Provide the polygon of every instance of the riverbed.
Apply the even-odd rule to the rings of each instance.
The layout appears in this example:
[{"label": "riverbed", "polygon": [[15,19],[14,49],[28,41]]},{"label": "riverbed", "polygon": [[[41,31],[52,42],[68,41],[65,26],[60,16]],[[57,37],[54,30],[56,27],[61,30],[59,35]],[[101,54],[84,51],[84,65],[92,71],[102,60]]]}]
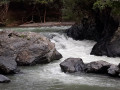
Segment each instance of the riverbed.
[{"label": "riverbed", "polygon": [[120,58],[111,58],[104,56],[98,56],[90,55],[90,52],[92,48],[96,42],[87,40],[80,41],[76,41],[71,38],[68,37],[63,33],[65,29],[69,28],[71,26],[64,26],[56,27],[58,26],[55,26],[51,27],[42,27],[14,28],[4,28],[0,29],[1,30],[9,30],[22,31],[20,32],[26,31],[30,31],[44,34],[46,36],[51,39],[51,41],[55,43],[56,47],[56,48],[63,56],[63,58],[61,60],[55,61],[51,63],[47,64],[34,66],[28,67],[20,67],[21,69],[21,73],[19,74],[11,75],[7,76],[12,80],[11,83],[7,84],[0,84],[0,90],[120,90],[120,79],[118,78],[113,78],[108,76],[92,74],[80,74],[82,73],[71,74],[63,73],[60,68],[59,64],[67,58],[71,57],[78,58],[82,58],[85,63],[87,63],[93,61],[102,60],[115,64],[119,64],[120,62]]}]

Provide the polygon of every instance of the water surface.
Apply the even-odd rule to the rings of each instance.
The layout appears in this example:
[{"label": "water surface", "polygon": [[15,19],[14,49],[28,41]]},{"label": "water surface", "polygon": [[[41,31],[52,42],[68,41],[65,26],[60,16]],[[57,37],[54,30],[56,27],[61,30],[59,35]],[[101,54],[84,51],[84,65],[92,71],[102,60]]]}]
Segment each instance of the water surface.
[{"label": "water surface", "polygon": [[58,51],[63,55],[63,58],[60,60],[52,62],[48,64],[43,65],[39,65],[30,67],[20,67],[23,73],[14,75],[8,76],[12,81],[11,83],[7,84],[0,84],[0,90],[120,90],[120,79],[118,78],[114,78],[107,76],[91,74],[78,74],[80,73],[74,74],[68,74],[61,72],[61,70],[59,66],[59,64],[67,58],[71,57],[78,58],[82,58],[85,63],[88,62],[100,60],[103,60],[111,63],[116,64],[120,63],[120,58],[111,58],[104,56],[98,56],[90,55],[90,52],[93,46],[96,42],[92,41],[85,40],[81,41],[76,41],[71,38],[69,38],[61,32],[65,31],[63,30],[65,29],[70,27],[71,26],[65,27],[53,27],[31,28],[4,28],[7,29],[18,31],[31,31],[44,34],[46,36],[50,38],[52,42],[54,42]]}]

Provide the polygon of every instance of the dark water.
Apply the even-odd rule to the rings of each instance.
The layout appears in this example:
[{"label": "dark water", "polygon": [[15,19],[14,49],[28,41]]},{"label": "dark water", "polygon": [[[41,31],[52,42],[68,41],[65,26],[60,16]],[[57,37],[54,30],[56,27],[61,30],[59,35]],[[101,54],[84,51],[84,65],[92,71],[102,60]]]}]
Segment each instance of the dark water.
[{"label": "dark water", "polygon": [[[63,56],[63,58],[61,60],[55,61],[49,64],[33,66],[31,67],[20,67],[22,72],[21,74],[12,75],[8,76],[12,81],[11,83],[7,84],[0,84],[0,90],[120,90],[120,79],[118,78],[112,78],[108,76],[99,75],[91,74],[76,74],[74,75],[70,74],[66,74],[62,72],[59,66],[60,62],[64,61],[66,58],[71,57],[77,57],[82,58],[84,62],[89,62],[99,60],[103,60],[116,64],[120,63],[120,58],[116,58],[100,57],[94,56],[89,55],[90,52],[93,46],[96,42],[90,41],[84,40],[86,41],[76,41],[63,35],[61,32],[63,30],[69,27],[49,27],[45,28],[41,27],[43,28],[11,28],[11,30],[20,31],[32,31],[40,33],[42,33],[48,37],[52,39],[50,40],[56,44],[57,51],[58,50]],[[45,30],[47,31],[42,31]]]}]

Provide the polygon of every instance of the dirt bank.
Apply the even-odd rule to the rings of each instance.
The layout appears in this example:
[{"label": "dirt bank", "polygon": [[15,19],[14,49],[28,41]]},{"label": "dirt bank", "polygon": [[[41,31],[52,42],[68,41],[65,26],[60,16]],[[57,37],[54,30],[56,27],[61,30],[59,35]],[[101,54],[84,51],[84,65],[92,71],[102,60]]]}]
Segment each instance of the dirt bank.
[{"label": "dirt bank", "polygon": [[51,26],[67,26],[75,24],[74,22],[47,22],[45,23],[26,23],[19,26],[22,27],[38,27]]}]

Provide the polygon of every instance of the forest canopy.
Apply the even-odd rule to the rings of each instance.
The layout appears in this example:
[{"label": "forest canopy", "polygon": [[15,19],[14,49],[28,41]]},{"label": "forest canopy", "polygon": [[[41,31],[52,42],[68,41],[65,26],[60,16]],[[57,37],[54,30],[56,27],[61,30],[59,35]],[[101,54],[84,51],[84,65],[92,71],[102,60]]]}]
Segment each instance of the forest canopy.
[{"label": "forest canopy", "polygon": [[91,14],[91,12],[95,11],[97,9],[101,10],[101,11],[107,7],[110,7],[112,9],[112,13],[110,13],[118,16],[120,16],[120,0],[63,0],[63,7],[64,5],[63,12],[63,16],[67,16],[63,18],[65,18],[69,19],[69,18],[74,20],[77,21],[78,21],[82,18],[87,16]]},{"label": "forest canopy", "polygon": [[[20,7],[17,9],[23,8],[23,12],[19,11],[24,15],[21,15],[21,22],[24,22],[29,21],[34,22],[35,20],[39,22],[54,21],[73,21],[77,22],[81,21],[81,19],[85,17],[88,17],[93,14],[90,12],[93,12],[98,9],[99,9],[102,13],[103,9],[110,7],[108,8],[111,8],[111,15],[118,16],[119,18],[120,14],[120,0],[1,0],[0,3],[0,22],[6,23],[11,22],[12,22],[13,18],[12,16],[12,19],[9,19],[10,17],[8,13],[10,12],[8,11],[13,11],[11,10],[16,8],[14,7],[18,7],[14,5],[18,5]],[[14,19],[18,19],[17,17]],[[28,13],[26,14],[24,13]],[[29,16],[28,14],[29,13]],[[20,22],[20,19],[19,20]]]}]

